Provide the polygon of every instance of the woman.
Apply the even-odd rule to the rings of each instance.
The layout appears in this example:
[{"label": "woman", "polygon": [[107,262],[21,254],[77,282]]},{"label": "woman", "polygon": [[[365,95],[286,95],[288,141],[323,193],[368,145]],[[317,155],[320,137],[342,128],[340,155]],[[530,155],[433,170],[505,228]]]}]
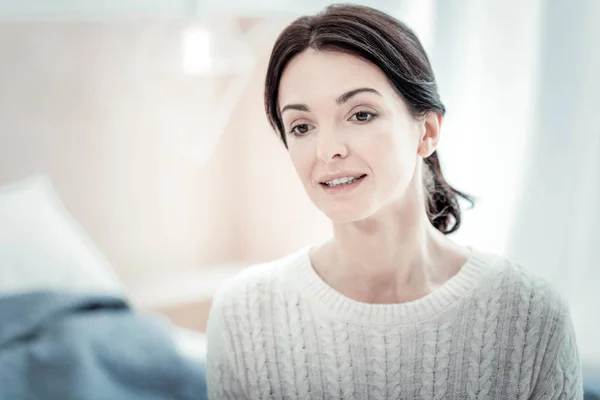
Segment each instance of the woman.
[{"label": "woman", "polygon": [[568,310],[553,289],[507,260],[453,243],[446,235],[459,229],[461,218],[458,198],[469,198],[446,184],[436,152],[445,109],[440,100],[430,63],[418,39],[406,25],[375,9],[356,6],[331,6],[319,15],[299,18],[283,31],[274,45],[266,78],[265,105],[270,122],[279,133],[311,201],[332,220],[334,235],[329,242],[309,247],[276,261],[251,267],[228,283],[215,298],[208,325],[208,391],[211,399],[400,399],[495,399],[582,398],[582,387],[578,355]]}]

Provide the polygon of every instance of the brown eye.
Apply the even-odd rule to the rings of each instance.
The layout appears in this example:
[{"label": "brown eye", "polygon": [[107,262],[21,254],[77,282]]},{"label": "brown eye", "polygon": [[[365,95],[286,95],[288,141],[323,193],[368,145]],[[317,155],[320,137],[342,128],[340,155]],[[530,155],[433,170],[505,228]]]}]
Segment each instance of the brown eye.
[{"label": "brown eye", "polygon": [[294,135],[297,136],[301,136],[305,134],[313,128],[315,128],[308,124],[300,124],[295,126],[294,126],[289,133]]},{"label": "brown eye", "polygon": [[370,112],[364,111],[359,111],[353,115],[351,119],[360,122],[367,122],[373,119],[376,115],[376,114]]}]

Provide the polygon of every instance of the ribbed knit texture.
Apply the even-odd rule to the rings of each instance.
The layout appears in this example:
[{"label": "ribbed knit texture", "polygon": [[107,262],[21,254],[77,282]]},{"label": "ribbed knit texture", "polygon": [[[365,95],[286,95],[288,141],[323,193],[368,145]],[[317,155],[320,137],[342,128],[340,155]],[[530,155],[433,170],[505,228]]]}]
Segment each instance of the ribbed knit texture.
[{"label": "ribbed knit texture", "polygon": [[251,267],[230,281],[215,297],[208,324],[208,357],[207,374],[210,399],[482,399],[582,399],[583,395],[579,358],[572,325],[567,308],[557,293],[546,283],[509,261],[475,250],[457,274],[436,291],[418,300],[400,304],[368,304],[355,301],[334,290],[321,279],[310,264],[309,249],[306,248],[280,260]]}]

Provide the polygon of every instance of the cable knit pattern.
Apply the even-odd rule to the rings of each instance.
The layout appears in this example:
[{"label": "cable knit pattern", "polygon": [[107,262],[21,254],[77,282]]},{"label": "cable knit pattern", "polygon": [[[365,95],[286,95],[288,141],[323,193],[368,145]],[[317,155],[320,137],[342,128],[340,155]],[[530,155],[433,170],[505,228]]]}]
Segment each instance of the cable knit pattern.
[{"label": "cable knit pattern", "polygon": [[[470,399],[477,399],[479,392],[479,384],[480,370],[483,347],[483,339],[482,335],[475,335],[471,341],[471,355],[468,368],[467,392]],[[474,317],[473,332],[484,332],[485,324],[486,307],[484,306],[482,298],[476,298],[476,307]]]},{"label": "cable knit pattern", "polygon": [[401,371],[401,379],[399,379],[402,385],[401,396],[402,399],[416,399],[420,394],[418,391],[421,386],[416,384],[421,380],[420,375],[421,366],[418,364],[419,356],[418,349],[423,347],[423,342],[422,341],[423,337],[422,332],[417,332],[417,330],[411,326],[406,328],[403,334],[405,341],[402,348],[402,363],[405,368]]},{"label": "cable knit pattern", "polygon": [[[576,363],[568,362],[566,364],[567,371],[565,375],[566,380],[565,383],[565,387],[562,393],[566,396],[569,396],[570,393],[575,393],[578,387],[580,387],[582,383],[581,381],[580,368]],[[568,348],[572,350],[576,348],[575,345],[573,336],[570,336],[568,340],[569,340],[569,344]]]},{"label": "cable knit pattern", "polygon": [[[274,320],[285,321],[285,324],[272,324],[275,354],[274,369],[278,378],[282,393],[286,396],[297,397],[299,390],[297,386],[307,380],[300,378],[304,373],[306,363],[301,359],[296,360],[299,354],[295,351],[298,347],[302,348],[302,343],[294,343],[295,340],[303,341],[302,326],[302,321],[297,308],[292,305],[295,301],[294,296],[284,296],[280,293],[274,296],[273,306],[276,311],[273,316]],[[305,366],[297,371],[293,365]],[[282,326],[289,326],[289,329],[281,329]],[[299,377],[295,376],[298,371]],[[292,362],[287,362],[290,358]]]},{"label": "cable knit pattern", "polygon": [[[257,399],[270,399],[271,395],[270,385],[271,383],[267,369],[267,352],[265,332],[263,324],[264,306],[263,301],[260,296],[247,296],[247,311],[252,322],[249,327],[252,334],[252,352],[249,356],[254,359],[255,363],[254,368],[259,379],[254,382],[250,382],[251,386],[253,383],[258,386],[255,390]],[[264,283],[259,281],[255,285],[250,291],[259,293],[264,292]]]},{"label": "cable knit pattern", "polygon": [[365,342],[371,344],[366,347],[367,357],[367,375],[368,389],[366,398],[371,399],[381,399],[386,398],[386,394],[388,383],[388,376],[386,372],[386,362],[388,362],[386,355],[387,351],[382,334],[378,330],[368,329],[364,329]]},{"label": "cable knit pattern", "polygon": [[511,367],[509,375],[509,389],[508,393],[511,398],[516,400],[524,397],[524,389],[521,385],[522,381],[524,346],[526,342],[526,338],[531,292],[530,280],[526,277],[523,281],[523,287],[519,294],[516,304],[518,316],[514,326],[513,345],[511,356]]},{"label": "cable knit pattern", "polygon": [[[475,298],[476,306],[473,329],[474,332],[481,332],[481,335],[475,335],[471,343],[471,357],[469,362],[468,371],[467,393],[470,399],[486,399],[490,397],[494,372],[493,365],[497,343],[496,333],[497,329],[498,312],[500,308],[502,277],[500,276],[489,284],[478,288]],[[485,292],[489,290],[490,296],[485,296]]]},{"label": "cable knit pattern", "polygon": [[[303,315],[300,308],[300,301],[298,297],[294,296],[293,302],[288,303],[289,314],[289,322],[290,330],[287,338],[293,357],[292,367],[297,368],[295,383],[295,394],[293,397],[298,398],[301,393],[311,393],[309,382],[309,378],[307,358],[306,344],[304,332],[305,327],[308,321],[304,321]],[[279,364],[285,365],[285,362]]]},{"label": "cable knit pattern", "polygon": [[395,399],[401,398],[401,389],[402,387],[401,380],[397,378],[400,376],[401,372],[404,367],[402,351],[404,345],[402,338],[402,332],[388,331],[385,336],[387,338],[386,345],[388,349],[387,352],[389,355],[390,360],[386,366],[388,386],[389,386],[388,393],[388,398]]},{"label": "cable knit pattern", "polygon": [[446,394],[450,343],[452,332],[452,325],[450,319],[442,324],[434,326],[431,330],[426,330],[424,335],[423,358],[423,368],[421,394],[421,399],[444,399]]},{"label": "cable knit pattern", "polygon": [[332,289],[315,271],[310,262],[309,249],[305,248],[280,260],[250,267],[226,284],[215,297],[208,324],[207,379],[210,399],[414,399],[495,399],[504,400],[549,398],[582,399],[582,382],[576,342],[567,307],[552,287],[511,262],[474,250],[459,272],[434,292],[418,300],[400,304],[368,304],[353,300]]},{"label": "cable knit pattern", "polygon": [[[479,366],[479,371],[478,376],[480,380],[479,391],[477,394],[477,399],[486,399],[490,398],[495,373],[494,364],[496,353],[496,348],[498,344],[497,337],[498,312],[500,308],[502,279],[499,278],[492,281],[493,283],[491,289],[489,301],[487,307],[487,314],[485,319],[485,323],[481,353],[481,362]],[[482,294],[479,298],[486,297]]]},{"label": "cable knit pattern", "polygon": [[435,372],[434,379],[434,393],[433,400],[440,400],[446,398],[446,393],[448,385],[448,374],[450,342],[453,335],[453,327],[450,320],[438,326],[437,339],[438,337],[438,344],[436,348],[436,365],[434,371]]},{"label": "cable knit pattern", "polygon": [[530,397],[532,387],[533,387],[532,377],[534,373],[533,369],[537,354],[537,348],[539,344],[542,318],[542,308],[538,306],[544,303],[543,292],[534,288],[530,298],[530,305],[527,320],[527,328],[526,332],[525,345],[515,343],[515,349],[518,344],[523,347],[519,386],[519,398],[526,399]]},{"label": "cable knit pattern", "polygon": [[[335,336],[335,340],[337,352],[338,366],[339,366],[338,373],[340,377],[340,398],[347,399],[354,399],[356,391],[354,385],[354,368],[352,368],[353,362],[351,354],[350,341],[349,333],[351,332],[347,324],[336,324]],[[339,373],[343,370],[342,365],[352,367],[348,369],[348,373]]]},{"label": "cable knit pattern", "polygon": [[320,332],[321,334],[320,338],[322,346],[323,374],[325,385],[326,398],[341,398],[339,376],[341,372],[339,360],[336,356],[335,332],[333,328],[334,323],[330,323],[325,325],[324,325]]}]

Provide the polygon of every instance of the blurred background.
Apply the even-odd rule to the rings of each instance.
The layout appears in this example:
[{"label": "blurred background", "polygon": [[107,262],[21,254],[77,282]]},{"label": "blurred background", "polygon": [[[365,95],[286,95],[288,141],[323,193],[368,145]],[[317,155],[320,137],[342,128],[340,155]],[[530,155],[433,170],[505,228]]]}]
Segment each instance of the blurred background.
[{"label": "blurred background", "polygon": [[[319,11],[332,2],[317,0],[112,0],[0,0],[0,240],[0,271],[6,276],[45,274],[68,278],[84,265],[109,270],[139,307],[161,313],[182,327],[203,331],[212,294],[224,281],[249,264],[270,260],[330,236],[329,223],[304,195],[285,150],[267,123],[263,107],[263,82],[271,46],[282,28],[298,16]],[[600,2],[595,0],[453,0],[365,0],[359,3],[379,8],[408,23],[417,33],[429,53],[447,111],[439,153],[449,183],[479,199],[475,208],[466,212],[463,228],[454,236],[456,241],[510,257],[553,283],[570,304],[584,362],[600,364],[600,324],[596,305],[600,300],[600,127],[598,119],[600,84]],[[39,181],[30,177],[44,177],[46,196],[56,217],[35,217],[43,208],[30,197],[5,200]],[[67,246],[65,229],[53,231],[41,222],[68,224],[74,247],[84,243],[89,255]],[[38,251],[37,271],[25,273],[25,260]],[[18,213],[36,228],[28,231],[15,229]],[[43,266],[63,248],[63,258],[52,268]],[[59,273],[68,264],[74,269]]]}]

